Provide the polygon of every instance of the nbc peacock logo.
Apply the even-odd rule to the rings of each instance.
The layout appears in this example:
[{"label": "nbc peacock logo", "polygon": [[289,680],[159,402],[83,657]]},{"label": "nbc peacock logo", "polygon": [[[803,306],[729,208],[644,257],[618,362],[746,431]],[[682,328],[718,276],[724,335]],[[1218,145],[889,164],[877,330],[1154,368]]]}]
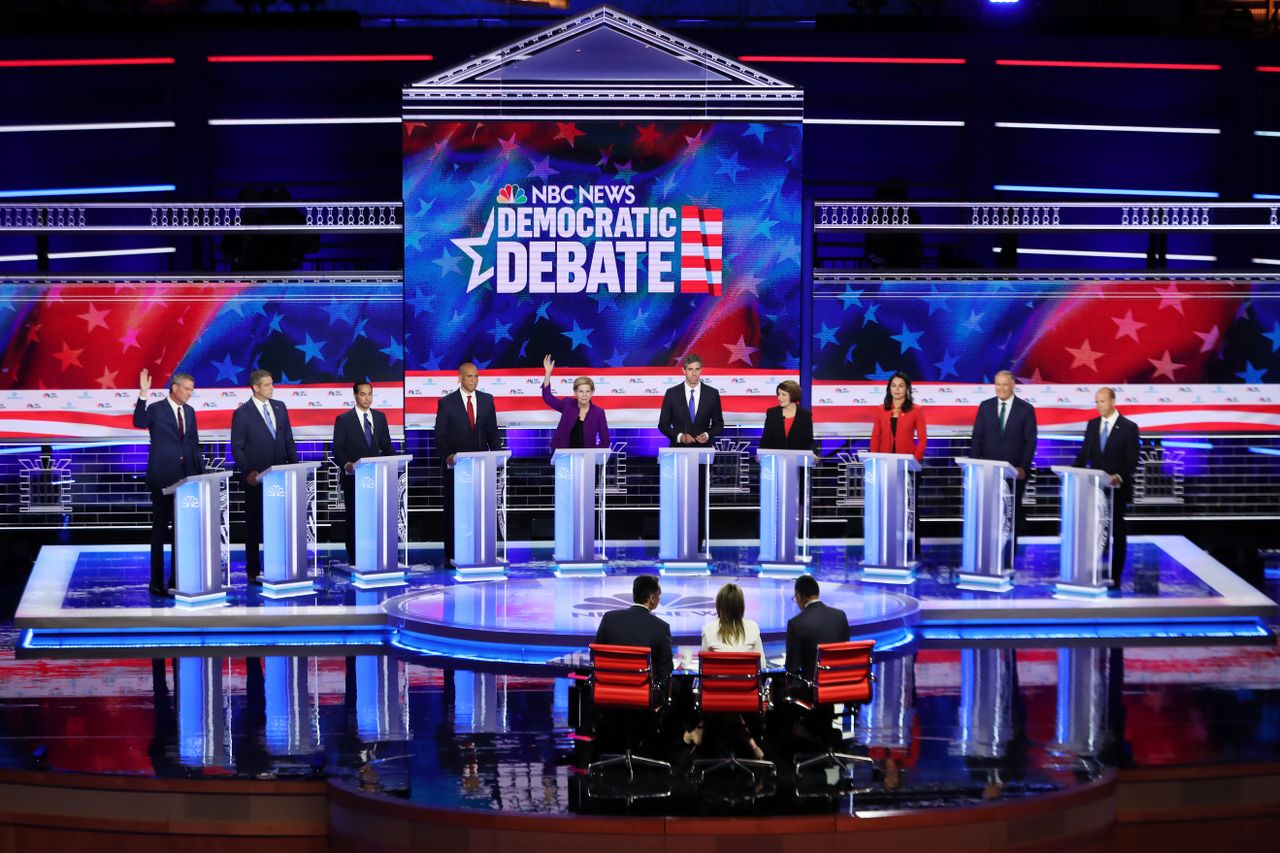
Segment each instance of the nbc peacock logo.
[{"label": "nbc peacock logo", "polygon": [[517,184],[507,184],[501,188],[497,196],[497,202],[501,204],[524,204],[527,200],[527,196],[523,188]]}]

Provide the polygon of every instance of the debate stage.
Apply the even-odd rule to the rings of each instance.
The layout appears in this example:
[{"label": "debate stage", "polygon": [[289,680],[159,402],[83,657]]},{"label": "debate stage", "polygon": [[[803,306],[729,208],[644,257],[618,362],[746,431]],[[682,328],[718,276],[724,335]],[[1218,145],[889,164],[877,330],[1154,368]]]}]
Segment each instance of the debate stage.
[{"label": "debate stage", "polygon": [[[148,553],[145,546],[46,546],[40,553],[15,617],[23,651],[245,645],[263,647],[391,645],[429,656],[519,664],[563,670],[581,659],[604,611],[630,606],[631,577],[659,571],[655,546],[638,543],[611,544],[607,575],[599,578],[555,577],[549,544],[511,544],[506,578],[460,583],[452,571],[438,569],[439,549],[411,547],[407,584],[360,590],[327,554],[316,563],[316,593],[277,601],[245,586],[242,565],[235,559],[226,606],[195,608],[158,604],[146,591]],[[915,641],[950,640],[1118,639],[1163,641],[1172,638],[1264,638],[1277,606],[1183,536],[1137,536],[1130,538],[1129,565],[1122,589],[1094,601],[1057,595],[1059,548],[1055,537],[1023,537],[1013,587],[1004,593],[967,589],[958,580],[960,548],[957,540],[925,541],[913,582],[888,584],[863,574],[859,540],[823,541],[814,546],[811,572],[822,585],[824,601],[847,611],[855,637],[874,639],[882,651]],[[716,590],[731,579],[744,588],[748,616],[759,621],[768,657],[776,662],[782,654],[787,620],[794,615],[791,577],[759,573],[754,542],[721,542],[713,545],[711,575],[698,577],[665,576],[659,616],[669,622],[680,655],[691,662],[702,624],[713,616]]]}]

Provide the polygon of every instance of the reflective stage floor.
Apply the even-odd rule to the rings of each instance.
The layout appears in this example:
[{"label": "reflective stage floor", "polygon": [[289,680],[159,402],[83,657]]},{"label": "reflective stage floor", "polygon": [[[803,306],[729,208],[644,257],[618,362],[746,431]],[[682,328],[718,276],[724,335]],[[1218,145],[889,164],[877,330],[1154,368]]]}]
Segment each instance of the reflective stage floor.
[{"label": "reflective stage floor", "polygon": [[[1094,784],[1112,768],[1163,769],[1272,762],[1280,756],[1280,655],[1274,642],[1276,577],[1255,591],[1180,537],[1134,537],[1125,586],[1102,602],[1059,602],[1049,594],[1058,551],[1049,539],[1024,542],[1016,587],[1004,595],[957,591],[951,581],[958,544],[926,543],[920,578],[909,588],[862,583],[856,542],[819,547],[815,572],[829,601],[859,604],[855,614],[882,629],[892,621],[907,629],[877,650],[873,701],[841,720],[847,750],[869,759],[844,786],[791,772],[786,737],[767,731],[761,745],[780,768],[776,782],[761,786],[699,785],[683,770],[698,756],[675,732],[653,747],[677,765],[670,781],[609,775],[593,781],[580,770],[588,754],[578,731],[577,654],[513,653],[528,634],[549,633],[568,646],[587,639],[604,610],[627,605],[630,576],[654,565],[643,547],[619,548],[608,579],[551,580],[545,551],[512,549],[519,561],[506,582],[456,585],[448,572],[415,569],[406,588],[357,591],[336,571],[310,601],[267,602],[236,584],[231,607],[192,614],[154,606],[145,591],[146,557],[144,548],[51,548],[42,553],[14,625],[0,630],[0,769],[58,771],[188,780],[332,780],[418,806],[484,813],[559,815],[884,815],[949,806],[1025,801]],[[753,555],[751,546],[722,545],[711,578],[664,578],[663,617],[672,621],[679,646],[690,640],[711,609],[715,589],[729,577],[748,590],[748,612],[762,621],[776,663],[791,583],[757,578],[742,568]],[[136,635],[107,626],[84,644],[55,621],[77,619],[194,619],[213,630]],[[299,612],[324,617],[289,631],[232,631],[245,613],[288,618]],[[397,629],[396,601],[422,625],[435,621],[462,635],[426,634],[419,651]],[[28,630],[43,619],[56,626],[48,644],[32,643]],[[1087,619],[1037,619],[1087,607]],[[1210,613],[1198,625],[1180,607]],[[677,649],[682,666],[692,660],[692,647]],[[471,653],[488,643],[501,648],[491,655]],[[1161,624],[1158,607],[1175,614]]]},{"label": "reflective stage floor", "polygon": [[[273,600],[245,584],[241,563],[233,559],[227,606],[187,609],[147,594],[147,552],[144,546],[47,546],[40,552],[15,618],[24,651],[88,648],[178,648],[210,644],[254,647],[395,645],[424,654],[565,668],[584,652],[605,610],[629,607],[631,578],[658,569],[652,544],[614,547],[606,576],[555,578],[549,547],[512,547],[506,579],[461,583],[452,572],[438,569],[439,551],[411,548],[406,585],[361,590],[326,556],[316,573],[317,593]],[[870,580],[860,569],[860,541],[823,542],[813,549],[812,573],[822,585],[824,601],[847,611],[854,636],[876,639],[881,650],[917,639],[1069,639],[1264,638],[1276,605],[1182,536],[1135,536],[1130,539],[1129,564],[1122,588],[1094,601],[1055,595],[1059,554],[1056,538],[1028,536],[1020,544],[1014,586],[1006,592],[975,591],[958,585],[959,542],[926,540],[913,583],[891,584]],[[758,576],[753,544],[715,544],[710,577],[663,577],[663,599],[657,614],[671,625],[675,643],[689,657],[721,585],[731,580],[744,587],[748,616],[759,622],[771,658],[780,654],[787,620],[795,613],[791,578]]]}]

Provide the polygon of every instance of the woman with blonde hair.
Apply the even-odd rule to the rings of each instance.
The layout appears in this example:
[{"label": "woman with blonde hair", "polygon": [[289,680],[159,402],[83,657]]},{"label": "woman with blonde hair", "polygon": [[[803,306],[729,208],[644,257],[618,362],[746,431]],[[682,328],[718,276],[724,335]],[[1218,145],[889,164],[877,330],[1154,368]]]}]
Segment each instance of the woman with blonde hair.
[{"label": "woman with blonde hair", "polygon": [[[701,649],[705,651],[754,652],[760,654],[762,667],[765,662],[762,640],[758,623],[745,617],[745,599],[742,589],[734,583],[726,583],[718,592],[715,600],[717,616],[702,627]],[[739,733],[756,759],[763,759],[764,755],[745,722],[739,717]],[[685,733],[685,742],[697,746],[702,742],[703,727],[701,722],[695,730]]]}]

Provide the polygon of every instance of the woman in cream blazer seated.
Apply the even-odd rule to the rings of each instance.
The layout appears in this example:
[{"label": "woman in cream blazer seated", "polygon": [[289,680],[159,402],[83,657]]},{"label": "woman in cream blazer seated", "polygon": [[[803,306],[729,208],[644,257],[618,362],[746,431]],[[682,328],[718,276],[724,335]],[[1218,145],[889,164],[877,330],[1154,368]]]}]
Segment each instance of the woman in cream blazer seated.
[{"label": "woman in cream blazer seated", "polygon": [[[716,598],[716,617],[703,626],[701,634],[701,649],[707,651],[756,652],[761,656],[761,667],[765,662],[762,640],[758,623],[744,617],[745,599],[741,588],[732,583],[727,583],[719,591]],[[765,755],[751,734],[745,722],[742,722],[742,735],[755,758],[762,759]],[[684,736],[685,742],[697,746],[702,742],[703,727],[700,722],[698,727]]]}]

